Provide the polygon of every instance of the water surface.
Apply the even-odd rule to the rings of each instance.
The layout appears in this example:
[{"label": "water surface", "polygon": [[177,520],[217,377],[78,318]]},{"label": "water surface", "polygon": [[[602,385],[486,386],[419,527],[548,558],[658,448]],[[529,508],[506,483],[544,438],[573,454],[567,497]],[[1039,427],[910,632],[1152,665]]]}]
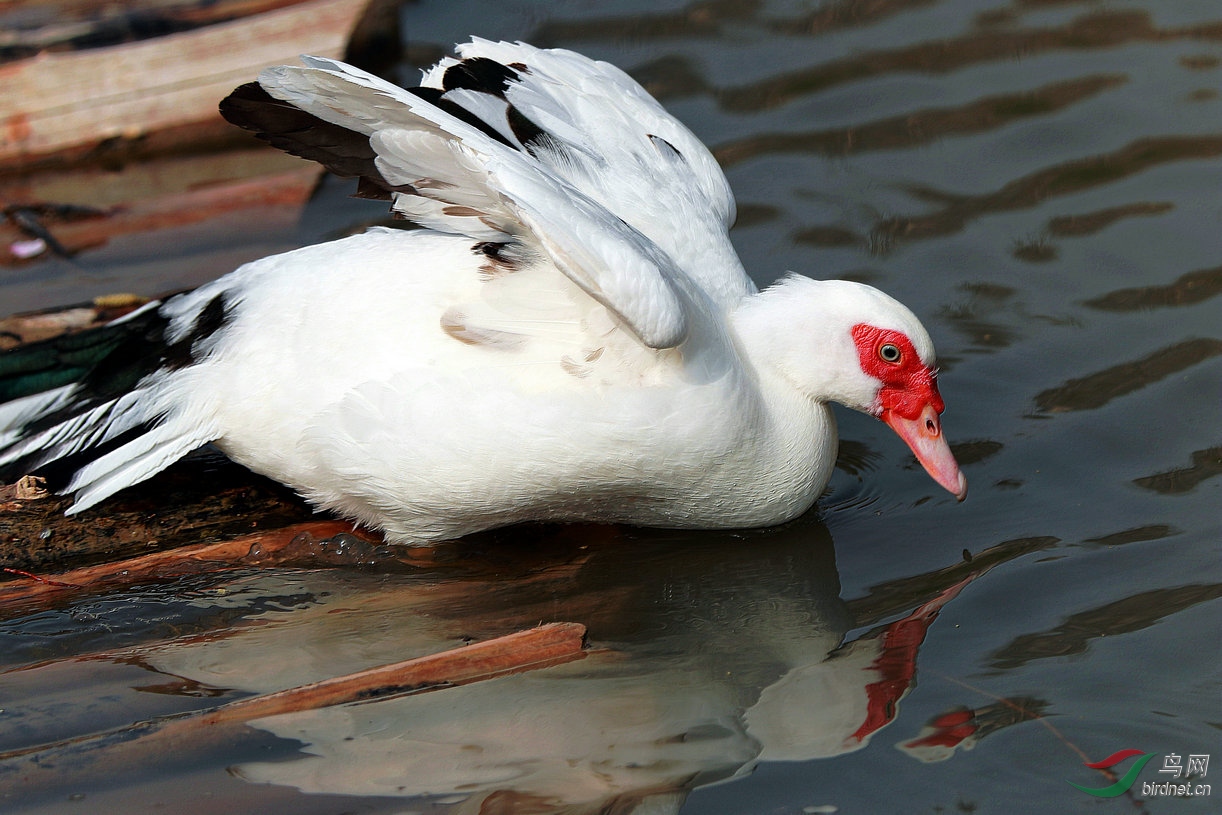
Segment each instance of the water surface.
[{"label": "water surface", "polygon": [[[872,282],[921,315],[940,352],[946,428],[972,487],[964,505],[939,490],[883,425],[841,411],[842,457],[827,494],[812,513],[779,529],[730,534],[594,528],[520,531],[445,547],[453,567],[438,571],[264,570],[144,587],[6,619],[0,627],[0,750],[14,750],[364,668],[555,619],[583,622],[603,653],[563,667],[421,695],[265,721],[231,744],[189,745],[133,763],[57,754],[54,761],[0,763],[0,798],[10,812],[413,812],[681,812],[687,815],[826,812],[1091,812],[1101,801],[1067,784],[1105,788],[1113,779],[1083,766],[1127,747],[1156,755],[1118,807],[1154,812],[1214,812],[1213,798],[1143,797],[1140,782],[1161,782],[1164,756],[1215,753],[1222,720],[1220,648],[1222,500],[1222,11],[1209,0],[824,2],[447,3],[428,0],[403,6],[404,80],[470,34],[576,49],[629,70],[715,150],[741,203],[734,243],[761,286],[789,271]],[[245,257],[334,236],[383,215],[380,206],[346,199],[349,184],[326,182],[296,223],[280,213],[121,239],[70,262],[49,260],[3,271],[3,311],[63,304],[113,290],[162,291],[203,281]]]}]

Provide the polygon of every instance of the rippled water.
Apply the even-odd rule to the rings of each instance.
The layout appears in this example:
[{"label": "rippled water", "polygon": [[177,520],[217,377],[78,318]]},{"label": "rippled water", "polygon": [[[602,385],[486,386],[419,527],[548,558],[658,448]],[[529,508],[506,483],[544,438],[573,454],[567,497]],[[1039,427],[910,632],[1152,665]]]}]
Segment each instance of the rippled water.
[{"label": "rippled water", "polygon": [[[1119,807],[1158,812],[1216,812],[1214,798],[1151,799],[1140,782],[1162,782],[1165,756],[1216,753],[1222,709],[1219,657],[1222,513],[1222,11],[1213,0],[1078,2],[1072,0],[632,3],[422,3],[402,8],[408,59],[425,64],[470,34],[572,48],[625,67],[715,149],[741,202],[734,240],[761,285],[790,270],[869,281],[901,299],[923,318],[940,351],[946,427],[973,489],[962,506],[940,492],[883,425],[841,412],[842,457],[828,493],[815,511],[780,529],[735,534],[661,533],[623,529],[529,530],[442,547],[448,568],[413,572],[265,570],[123,591],[0,623],[0,750],[15,750],[367,667],[552,620],[582,621],[602,652],[567,666],[426,694],[269,720],[229,742],[59,753],[0,762],[0,800],[10,812],[422,812],[1061,812],[1096,811],[1102,801],[1069,785],[1102,788],[1116,780],[1082,765],[1126,748],[1157,754]],[[189,228],[7,273],[0,289],[13,309],[57,304],[122,287],[156,292],[202,279],[228,257],[326,237],[381,214],[328,182],[298,226],[235,225],[222,252]]]}]

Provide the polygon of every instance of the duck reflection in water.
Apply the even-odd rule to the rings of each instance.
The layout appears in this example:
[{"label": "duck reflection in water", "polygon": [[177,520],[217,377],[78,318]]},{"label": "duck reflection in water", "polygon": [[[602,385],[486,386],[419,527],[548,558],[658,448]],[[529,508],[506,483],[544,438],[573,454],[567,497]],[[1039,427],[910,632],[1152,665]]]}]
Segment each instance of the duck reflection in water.
[{"label": "duck reflection in water", "polygon": [[[421,798],[456,804],[455,812],[673,812],[694,787],[746,773],[761,761],[799,761],[833,756],[859,749],[896,717],[898,702],[913,688],[918,649],[941,608],[988,567],[979,559],[903,581],[907,591],[876,591],[858,601],[842,602],[832,540],[825,527],[809,520],[768,531],[705,536],[705,542],[676,545],[667,533],[597,527],[511,530],[465,543],[445,579],[414,578],[346,591],[329,582],[325,602],[218,640],[163,653],[157,668],[225,686],[264,692],[451,646],[461,637],[482,638],[556,619],[585,622],[595,651],[574,663],[444,690],[261,720],[255,726],[305,744],[299,760],[244,764],[234,771],[250,781],[289,785],[308,792]],[[504,545],[505,534],[530,538]]]}]

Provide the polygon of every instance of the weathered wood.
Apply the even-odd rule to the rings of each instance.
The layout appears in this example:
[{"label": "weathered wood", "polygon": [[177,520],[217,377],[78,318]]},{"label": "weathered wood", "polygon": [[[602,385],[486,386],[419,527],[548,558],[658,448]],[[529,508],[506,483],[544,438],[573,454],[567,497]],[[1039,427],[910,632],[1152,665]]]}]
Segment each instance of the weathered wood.
[{"label": "weathered wood", "polygon": [[24,164],[109,139],[136,139],[161,129],[193,123],[218,122],[217,103],[235,86],[250,81],[263,67],[295,61],[300,53],[342,58],[349,36],[367,7],[368,0],[306,0],[279,9],[156,38],[106,48],[65,52],[45,51],[27,59],[0,65],[0,166]]},{"label": "weathered wood", "polygon": [[0,611],[31,600],[53,598],[86,590],[97,591],[150,580],[264,564],[274,559],[277,553],[289,547],[303,535],[323,540],[346,532],[372,544],[381,540],[345,521],[321,520],[297,524],[211,543],[182,546],[125,560],[108,562],[50,575],[38,575],[42,580],[15,580],[0,585]]},{"label": "weathered wood", "polygon": [[[106,210],[98,217],[58,221],[52,218],[41,219],[43,225],[59,246],[71,253],[104,245],[110,240],[123,235],[184,226],[246,209],[271,206],[300,207],[304,205],[317,182],[320,172],[316,166],[299,162],[286,171],[257,177],[224,180],[211,185],[143,197],[134,190],[131,198]],[[30,236],[10,221],[0,224],[0,244],[11,245]],[[0,252],[0,265],[21,263],[26,260],[11,251]],[[0,182],[0,196],[14,201],[13,192]],[[59,203],[70,199],[65,198],[53,199],[42,198],[25,200],[55,200]],[[173,172],[173,164],[158,169]]]},{"label": "weathered wood", "polygon": [[226,539],[309,521],[315,517],[310,507],[285,488],[221,458],[204,457],[180,462],[154,478],[126,490],[101,505],[75,516],[64,515],[72,499],[53,495],[39,500],[17,500],[12,497],[0,502],[0,566],[40,573],[104,561],[112,561],[178,547]]},{"label": "weathered wood", "polygon": [[24,56],[50,49],[61,51],[85,47],[99,47],[142,39],[266,12],[296,3],[302,0],[6,0],[0,10],[0,52],[9,58]]}]

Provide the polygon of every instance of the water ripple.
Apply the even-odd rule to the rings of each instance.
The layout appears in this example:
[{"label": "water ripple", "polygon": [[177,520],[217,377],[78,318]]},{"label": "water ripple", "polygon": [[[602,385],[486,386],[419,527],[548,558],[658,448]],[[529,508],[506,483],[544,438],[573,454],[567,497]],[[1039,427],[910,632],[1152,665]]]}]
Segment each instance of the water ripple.
[{"label": "water ripple", "polygon": [[959,196],[925,186],[911,185],[906,190],[919,198],[944,205],[941,211],[925,215],[888,218],[875,227],[879,245],[889,245],[900,239],[909,240],[942,236],[959,231],[968,223],[987,214],[1033,207],[1049,199],[1079,193],[1112,183],[1166,163],[1222,157],[1222,135],[1196,136],[1176,135],[1139,139],[1113,152],[1059,163],[1011,181],[996,191],[982,195]]},{"label": "water ripple", "polygon": [[1057,82],[1022,92],[987,96],[958,107],[919,110],[888,118],[840,129],[787,133],[766,132],[754,134],[720,146],[712,151],[719,162],[726,167],[764,155],[793,152],[840,156],[876,150],[904,149],[932,142],[947,136],[969,134],[1000,129],[1014,121],[1056,112],[1126,82],[1126,77],[1112,74],[1101,74]]},{"label": "water ripple", "polygon": [[1105,49],[1135,42],[1155,42],[1173,40],[1222,40],[1222,22],[1168,29],[1157,29],[1147,12],[1131,10],[1106,10],[1083,15],[1061,27],[1006,30],[991,28],[977,30],[960,37],[926,41],[900,48],[863,53],[798,71],[771,76],[766,79],[718,92],[718,100],[726,110],[742,113],[780,107],[797,99],[844,83],[902,72],[944,74],[974,65],[1029,58],[1038,53]]}]

